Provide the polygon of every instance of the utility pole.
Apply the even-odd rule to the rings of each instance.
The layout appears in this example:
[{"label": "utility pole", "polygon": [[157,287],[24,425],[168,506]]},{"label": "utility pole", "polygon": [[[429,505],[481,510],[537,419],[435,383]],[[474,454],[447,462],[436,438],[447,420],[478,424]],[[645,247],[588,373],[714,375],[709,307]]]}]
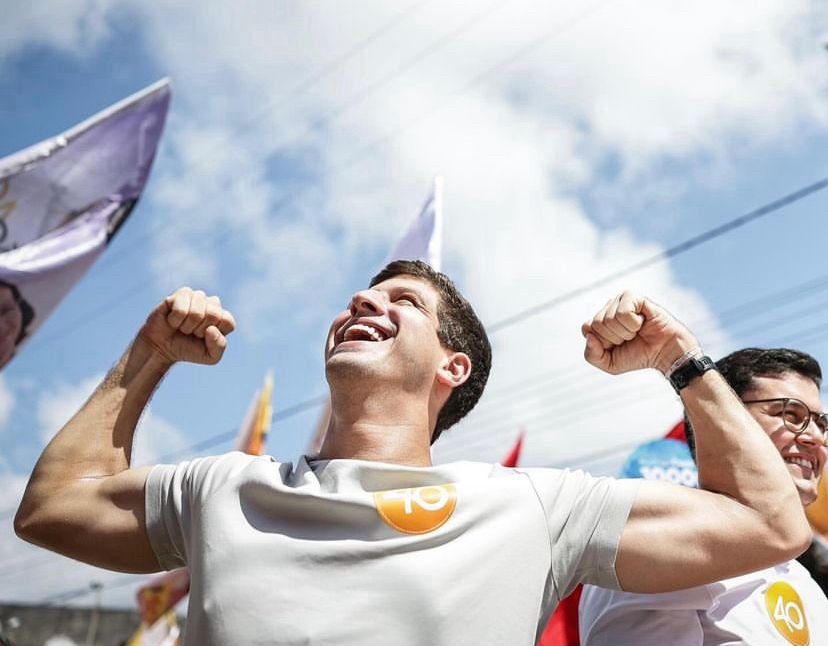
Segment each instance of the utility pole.
[{"label": "utility pole", "polygon": [[95,602],[91,613],[88,631],[85,644],[87,646],[95,646],[100,616],[101,592],[102,584],[97,581],[93,581],[89,583],[91,589],[95,594]]}]

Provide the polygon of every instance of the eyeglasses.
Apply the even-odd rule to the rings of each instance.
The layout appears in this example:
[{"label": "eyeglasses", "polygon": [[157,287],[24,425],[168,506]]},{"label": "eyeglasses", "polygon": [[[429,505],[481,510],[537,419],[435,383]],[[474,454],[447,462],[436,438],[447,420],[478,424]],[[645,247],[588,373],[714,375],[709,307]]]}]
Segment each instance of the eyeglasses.
[{"label": "eyeglasses", "polygon": [[786,428],[798,436],[807,429],[812,419],[822,434],[822,446],[828,446],[828,414],[812,412],[802,401],[794,398],[772,398],[759,400],[743,400],[743,404],[774,403],[781,404],[778,412],[769,413],[774,416],[781,417]]}]

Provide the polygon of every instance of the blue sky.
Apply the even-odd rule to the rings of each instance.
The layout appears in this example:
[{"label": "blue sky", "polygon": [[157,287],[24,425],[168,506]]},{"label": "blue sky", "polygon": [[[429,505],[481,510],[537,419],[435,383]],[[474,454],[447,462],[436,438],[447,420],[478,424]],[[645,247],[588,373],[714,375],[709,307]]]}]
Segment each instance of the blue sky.
[{"label": "blue sky", "polygon": [[[485,322],[494,322],[621,269],[827,176],[828,63],[826,19],[813,2],[599,2],[551,7],[539,2],[497,2],[205,3],[67,0],[9,6],[0,32],[0,156],[55,134],[166,75],[174,82],[172,108],[152,177],[140,204],[104,256],[0,378],[0,512],[15,507],[38,453],[124,349],[148,312],[164,295],[183,283],[217,292],[240,323],[222,363],[214,368],[178,366],[158,391],[141,429],[139,459],[149,461],[236,428],[267,369],[274,369],[276,412],[325,392],[320,348],[330,319],[368,279],[422,202],[436,173],[446,177],[444,267],[469,295]],[[790,289],[825,275],[826,190],[688,252],[496,333],[492,383],[478,410],[437,445],[434,458],[497,460],[508,451],[519,425],[527,427],[526,464],[582,464],[598,472],[612,472],[627,445],[662,433],[679,414],[677,400],[655,374],[607,378],[582,365],[579,324],[622,286],[648,293],[696,329],[712,356],[749,344],[787,343],[811,352],[828,366],[828,336],[820,332],[828,296],[818,285],[805,292]],[[47,556],[13,539],[8,515],[0,519],[0,598],[9,601],[36,601],[101,579],[106,603],[130,604],[135,583]],[[314,408],[274,424],[269,451],[289,461],[302,453],[319,413]],[[608,461],[584,462],[584,456],[619,446]]]}]

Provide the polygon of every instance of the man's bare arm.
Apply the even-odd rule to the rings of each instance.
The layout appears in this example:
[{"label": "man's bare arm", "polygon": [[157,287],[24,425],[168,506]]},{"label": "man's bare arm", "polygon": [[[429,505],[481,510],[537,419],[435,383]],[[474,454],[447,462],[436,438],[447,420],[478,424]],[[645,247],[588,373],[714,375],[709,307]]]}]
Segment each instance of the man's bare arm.
[{"label": "man's bare arm", "polygon": [[[718,373],[711,371],[696,379],[680,393],[696,434],[700,486],[705,490],[693,490],[663,483],[643,482],[622,536],[615,569],[623,590],[639,592],[659,592],[695,586],[767,567],[791,559],[803,551],[810,542],[810,530],[796,490],[773,444]],[[583,331],[587,339],[586,360],[613,374],[646,367],[657,368],[664,374],[683,353],[697,345],[695,337],[662,308],[634,294],[624,293],[609,303],[592,321],[584,324]]]},{"label": "man's bare arm", "polygon": [[234,329],[233,315],[222,309],[218,299],[183,287],[166,299],[151,313],[132,345],[84,405],[47,446],[35,467],[15,518],[15,530],[21,538],[79,560],[99,566],[129,572],[148,572],[160,569],[147,537],[145,522],[144,486],[149,469],[131,469],[130,463],[135,427],[153,392],[173,363],[179,361],[212,364],[219,361],[226,346],[226,336]]}]

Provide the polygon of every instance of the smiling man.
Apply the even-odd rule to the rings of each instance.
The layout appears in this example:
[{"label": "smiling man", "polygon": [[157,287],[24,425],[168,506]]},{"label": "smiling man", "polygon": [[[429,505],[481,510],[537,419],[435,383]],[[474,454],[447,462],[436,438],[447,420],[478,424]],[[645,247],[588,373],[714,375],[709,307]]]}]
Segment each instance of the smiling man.
[{"label": "smiling man", "polygon": [[[792,644],[800,646],[828,644],[828,599],[806,570],[793,559],[763,570],[683,591],[650,595],[620,592],[585,586],[580,603],[581,643],[585,646],[659,646],[670,643],[692,646],[722,646],[726,644]],[[803,506],[814,503],[828,454],[828,422],[820,398],[822,375],[820,366],[811,356],[795,350],[746,348],[717,361],[717,367],[771,440],[785,463]],[[695,439],[691,423],[686,423],[688,442],[692,451]],[[749,549],[752,537],[744,536],[745,549]]]},{"label": "smiling man", "polygon": [[487,381],[492,353],[482,323],[449,279],[421,262],[397,261],[387,266],[333,321],[324,350],[332,404],[331,420],[319,459],[303,457],[295,465],[237,453],[145,469],[129,468],[134,428],[154,389],[175,362],[218,363],[236,323],[217,298],[184,287],[163,301],[151,314],[128,350],[90,399],[49,444],[36,465],[15,520],[16,532],[27,540],[95,565],[137,573],[188,566],[192,581],[185,644],[204,646],[235,644],[317,644],[351,646],[481,644],[531,646],[554,607],[578,582],[639,591],[658,591],[698,585],[791,559],[807,546],[811,534],[784,465],[765,434],[701,352],[694,336],[659,305],[627,291],[615,297],[582,326],[587,361],[612,374],[650,367],[664,373],[681,396],[698,435],[700,480],[711,492],[548,469],[511,469],[471,461],[431,466],[430,443],[474,407]]}]

